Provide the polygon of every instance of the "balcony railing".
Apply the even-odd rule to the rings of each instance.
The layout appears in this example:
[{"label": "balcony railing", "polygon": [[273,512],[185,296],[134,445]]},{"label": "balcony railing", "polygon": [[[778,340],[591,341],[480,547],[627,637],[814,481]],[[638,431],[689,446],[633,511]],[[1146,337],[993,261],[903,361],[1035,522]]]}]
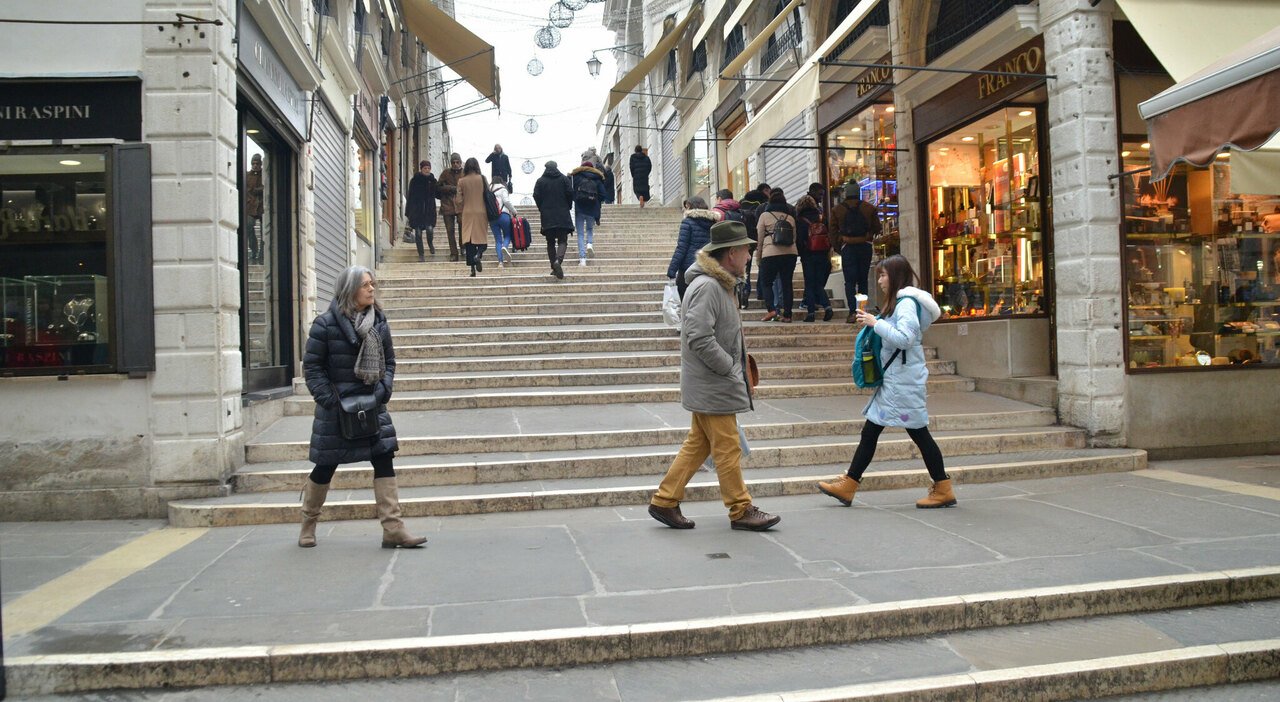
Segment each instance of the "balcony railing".
[{"label": "balcony railing", "polygon": [[741,25],[738,25],[725,40],[725,45],[723,59],[720,68],[721,71],[743,52],[745,48],[744,31]]},{"label": "balcony railing", "polygon": [[766,71],[789,50],[800,45],[802,38],[801,24],[793,23],[782,32],[774,34],[764,52],[761,65]]},{"label": "balcony railing", "polygon": [[926,59],[930,63],[959,44],[1008,10],[1018,5],[1030,4],[1032,0],[942,0],[939,5],[936,28],[927,34]]}]

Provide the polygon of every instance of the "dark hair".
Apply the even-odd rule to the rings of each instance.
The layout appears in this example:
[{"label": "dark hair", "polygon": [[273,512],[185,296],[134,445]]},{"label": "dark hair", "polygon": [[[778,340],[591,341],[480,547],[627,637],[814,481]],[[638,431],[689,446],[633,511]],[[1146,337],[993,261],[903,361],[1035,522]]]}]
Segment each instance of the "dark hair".
[{"label": "dark hair", "polygon": [[893,313],[896,303],[897,294],[901,289],[913,284],[917,277],[909,261],[900,254],[896,254],[882,260],[877,267],[877,272],[884,269],[888,278],[888,288],[882,314],[887,317]]},{"label": "dark hair", "polygon": [[474,157],[466,159],[463,170],[464,174],[481,174],[481,169],[478,160]]},{"label": "dark hair", "polygon": [[430,161],[426,160],[423,160],[419,162],[418,166],[419,170],[424,167],[430,166],[431,165]]},{"label": "dark hair", "polygon": [[703,197],[695,195],[688,198],[687,202],[688,204],[688,209],[707,209],[708,205]]},{"label": "dark hair", "polygon": [[762,182],[758,184],[756,189],[761,191],[768,190],[773,190],[767,183]]},{"label": "dark hair", "polygon": [[807,192],[810,193],[819,192],[819,193],[824,191],[824,187],[822,183],[818,182],[812,182],[808,187]]},{"label": "dark hair", "polygon": [[[733,192],[729,189],[722,189],[717,191],[715,195],[718,199],[724,200],[733,199]],[[1280,211],[1280,208],[1277,208],[1277,211]]]},{"label": "dark hair", "polygon": [[639,153],[643,151],[643,146],[638,144],[635,148],[635,153]]},{"label": "dark hair", "polygon": [[775,189],[770,192],[768,202],[771,204],[780,204],[785,205],[787,202],[785,195],[781,189]]}]

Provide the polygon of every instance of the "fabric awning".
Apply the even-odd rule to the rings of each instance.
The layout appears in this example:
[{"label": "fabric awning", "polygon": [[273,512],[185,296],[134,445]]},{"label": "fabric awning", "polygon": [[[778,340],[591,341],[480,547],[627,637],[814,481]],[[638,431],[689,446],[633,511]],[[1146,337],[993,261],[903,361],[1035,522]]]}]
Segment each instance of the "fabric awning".
[{"label": "fabric awning", "polygon": [[612,111],[643,79],[660,61],[664,60],[686,29],[693,13],[689,13],[667,34],[658,41],[649,53],[648,53],[610,89],[604,113]]},{"label": "fabric awning", "polygon": [[696,31],[692,40],[692,45],[696,47],[703,41],[723,8],[725,0],[706,0],[703,6],[702,14],[703,18],[701,23]]},{"label": "fabric awning", "polygon": [[820,63],[852,30],[874,7],[879,0],[860,0],[859,4],[854,8],[819,47],[807,58],[797,71],[729,144],[727,150],[727,163],[734,164],[742,162],[798,114],[820,100]]},{"label": "fabric awning", "polygon": [[494,48],[427,0],[403,0],[403,19],[407,28],[422,41],[428,51],[488,99],[496,106],[500,106],[500,86]]},{"label": "fabric awning", "polygon": [[1116,0],[1118,4],[1135,29],[1175,81],[1182,81],[1223,57],[1230,51],[1280,25],[1280,2],[1270,0]]},{"label": "fabric awning", "polygon": [[723,27],[723,36],[727,38],[732,32],[735,27],[742,22],[743,17],[750,11],[759,0],[741,0],[727,19]]},{"label": "fabric awning", "polygon": [[690,142],[698,130],[703,126],[719,104],[720,96],[717,83],[713,82],[709,90],[691,111],[681,117],[681,125],[676,134],[673,146],[677,152],[682,152]]},{"label": "fabric awning", "polygon": [[1147,122],[1151,152],[1153,181],[1165,177],[1176,162],[1185,161],[1198,166],[1208,165],[1223,148],[1250,151],[1260,148],[1280,131],[1280,26],[1270,31],[1139,105],[1139,112]]},{"label": "fabric awning", "polygon": [[801,4],[804,0],[793,0],[757,35],[744,48],[720,73],[721,80],[731,78],[739,72],[747,63],[767,42],[779,26],[785,22],[794,8]]}]

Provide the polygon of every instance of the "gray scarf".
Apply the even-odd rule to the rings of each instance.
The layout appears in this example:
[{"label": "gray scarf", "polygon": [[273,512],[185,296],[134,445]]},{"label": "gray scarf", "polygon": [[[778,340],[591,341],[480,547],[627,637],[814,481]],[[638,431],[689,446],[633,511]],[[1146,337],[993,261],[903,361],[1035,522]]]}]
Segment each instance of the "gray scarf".
[{"label": "gray scarf", "polygon": [[382,379],[386,369],[380,335],[374,332],[376,317],[376,308],[371,305],[363,311],[357,314],[352,323],[361,341],[360,349],[357,356],[354,369],[355,375],[369,385],[373,385]]}]

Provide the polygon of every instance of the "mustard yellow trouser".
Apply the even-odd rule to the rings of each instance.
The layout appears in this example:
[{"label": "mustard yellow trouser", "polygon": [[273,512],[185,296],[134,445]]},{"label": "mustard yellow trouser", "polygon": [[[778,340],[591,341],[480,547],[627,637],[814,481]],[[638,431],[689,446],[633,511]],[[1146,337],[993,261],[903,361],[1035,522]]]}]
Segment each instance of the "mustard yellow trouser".
[{"label": "mustard yellow trouser", "polygon": [[742,475],[741,464],[741,449],[735,415],[708,415],[694,412],[692,416],[692,426],[681,448],[651,501],[657,507],[674,508],[684,499],[686,486],[709,454],[714,457],[722,499],[729,511],[731,520],[740,519],[752,503]]}]

